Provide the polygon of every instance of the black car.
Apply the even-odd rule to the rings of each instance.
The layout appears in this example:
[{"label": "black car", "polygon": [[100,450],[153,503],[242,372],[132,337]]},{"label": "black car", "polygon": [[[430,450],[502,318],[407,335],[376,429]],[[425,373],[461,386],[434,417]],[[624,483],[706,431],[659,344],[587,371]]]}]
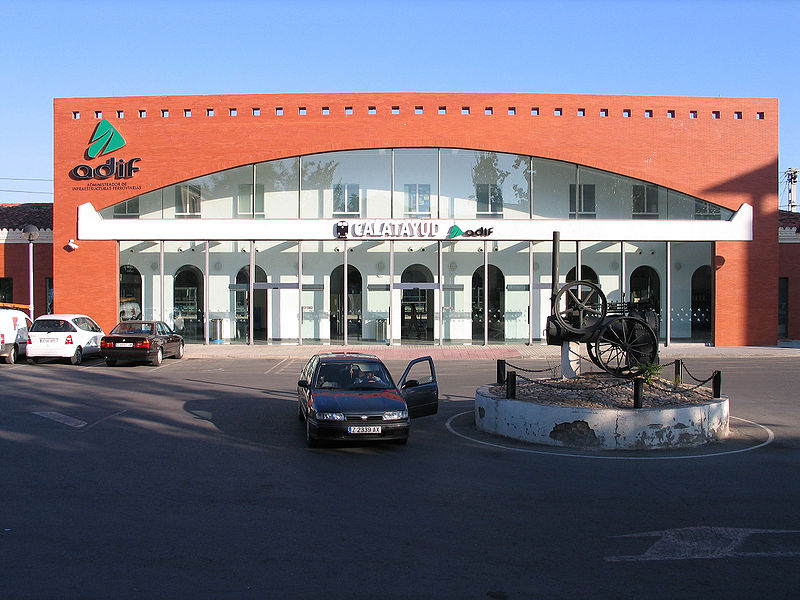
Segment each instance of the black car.
[{"label": "black car", "polygon": [[376,356],[359,353],[335,352],[314,355],[302,370],[297,386],[298,398],[298,417],[305,421],[307,443],[313,447],[318,440],[361,440],[390,441],[400,444],[407,443],[410,426],[410,419],[438,413],[438,387],[433,360],[428,356],[411,361],[396,386],[384,364]]},{"label": "black car", "polygon": [[121,322],[107,335],[102,337],[100,344],[100,351],[107,365],[114,366],[119,360],[134,361],[146,361],[156,366],[160,365],[164,357],[171,356],[178,359],[182,358],[184,354],[184,342],[182,336],[172,331],[170,327],[162,321],[150,321],[138,320]]}]

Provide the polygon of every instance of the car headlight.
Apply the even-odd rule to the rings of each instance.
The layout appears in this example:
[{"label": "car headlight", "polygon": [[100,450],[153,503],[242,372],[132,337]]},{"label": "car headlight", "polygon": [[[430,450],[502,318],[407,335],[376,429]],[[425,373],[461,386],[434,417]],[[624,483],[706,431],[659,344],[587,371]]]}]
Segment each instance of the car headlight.
[{"label": "car headlight", "polygon": [[342,421],[346,419],[342,413],[320,412],[316,412],[316,419],[319,420]]},{"label": "car headlight", "polygon": [[384,421],[399,420],[408,419],[408,410],[400,410],[398,411],[390,411],[384,412],[383,417],[382,417]]}]

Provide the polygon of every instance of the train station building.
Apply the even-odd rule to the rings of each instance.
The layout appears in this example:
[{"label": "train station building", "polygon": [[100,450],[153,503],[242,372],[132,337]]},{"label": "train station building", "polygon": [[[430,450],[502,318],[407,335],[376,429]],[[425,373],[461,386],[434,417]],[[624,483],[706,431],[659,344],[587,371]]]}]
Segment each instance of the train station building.
[{"label": "train station building", "polygon": [[259,344],[479,344],[536,343],[543,338],[552,290],[552,233],[560,232],[560,282],[585,279],[598,283],[609,300],[650,300],[661,314],[660,341],[711,343],[719,346],[776,345],[779,301],[778,102],[772,99],[521,94],[356,93],[85,98],[54,100],[53,310],[90,314],[107,331],[119,320],[139,317],[164,319],[191,342]]}]

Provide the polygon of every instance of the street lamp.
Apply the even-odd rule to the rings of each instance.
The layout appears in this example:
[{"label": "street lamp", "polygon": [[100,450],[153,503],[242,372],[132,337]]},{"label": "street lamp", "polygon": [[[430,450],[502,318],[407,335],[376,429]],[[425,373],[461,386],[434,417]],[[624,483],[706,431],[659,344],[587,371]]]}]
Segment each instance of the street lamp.
[{"label": "street lamp", "polygon": [[29,255],[29,292],[30,316],[31,320],[34,320],[34,280],[33,276],[34,268],[34,262],[33,243],[39,236],[39,229],[35,225],[29,224],[24,226],[23,232],[28,241]]}]

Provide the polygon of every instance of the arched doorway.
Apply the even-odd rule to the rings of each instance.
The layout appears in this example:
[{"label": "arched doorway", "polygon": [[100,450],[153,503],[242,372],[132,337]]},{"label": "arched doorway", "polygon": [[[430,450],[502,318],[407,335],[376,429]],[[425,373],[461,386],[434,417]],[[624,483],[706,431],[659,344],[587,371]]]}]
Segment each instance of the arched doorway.
[{"label": "arched doorway", "polygon": [[119,297],[119,320],[122,321],[142,318],[142,278],[140,273],[137,268],[131,265],[121,265],[120,270]]},{"label": "arched doorway", "polygon": [[[504,276],[501,270],[495,265],[489,265],[488,274],[488,341],[505,341],[505,287]],[[474,273],[472,277],[472,334],[474,342],[484,341],[484,267],[480,266]]]},{"label": "arched doorway", "polygon": [[656,270],[648,266],[639,266],[631,273],[629,290],[631,302],[648,304],[660,314],[660,278]]},{"label": "arched doorway", "polygon": [[184,336],[185,340],[191,342],[204,342],[203,283],[202,273],[197,267],[190,265],[184,265],[177,270],[173,282],[174,326],[177,332]]},{"label": "arched doorway", "polygon": [[[599,284],[599,278],[596,272],[590,267],[583,265],[581,267],[581,281],[589,281],[596,284]],[[574,266],[567,274],[565,282],[577,281],[576,280],[577,269]]]},{"label": "arched doorway", "polygon": [[[250,318],[249,311],[249,264],[239,270],[236,277],[236,284],[234,301],[236,320],[236,326],[235,339],[242,342],[247,342],[249,337]],[[265,341],[267,334],[266,320],[267,314],[267,289],[254,289],[253,304],[253,336],[255,341]],[[254,283],[266,283],[267,279],[265,270],[256,264]]]},{"label": "arched doorway", "polygon": [[[362,335],[362,277],[358,269],[348,264],[347,279],[347,330],[348,342],[360,340]],[[345,307],[344,300],[344,270],[341,264],[332,271],[330,281],[330,340],[344,340]]]},{"label": "arched doorway", "polygon": [[[434,312],[434,294],[432,289],[413,288],[409,289],[404,288],[401,301],[401,340],[432,341],[434,328],[433,318]],[[401,275],[401,283],[407,284],[420,283],[432,284],[434,280],[431,271],[423,265],[415,264],[406,268]]]},{"label": "arched doorway", "polygon": [[713,315],[711,265],[703,265],[694,271],[691,281],[691,341],[706,342],[711,341]]}]

